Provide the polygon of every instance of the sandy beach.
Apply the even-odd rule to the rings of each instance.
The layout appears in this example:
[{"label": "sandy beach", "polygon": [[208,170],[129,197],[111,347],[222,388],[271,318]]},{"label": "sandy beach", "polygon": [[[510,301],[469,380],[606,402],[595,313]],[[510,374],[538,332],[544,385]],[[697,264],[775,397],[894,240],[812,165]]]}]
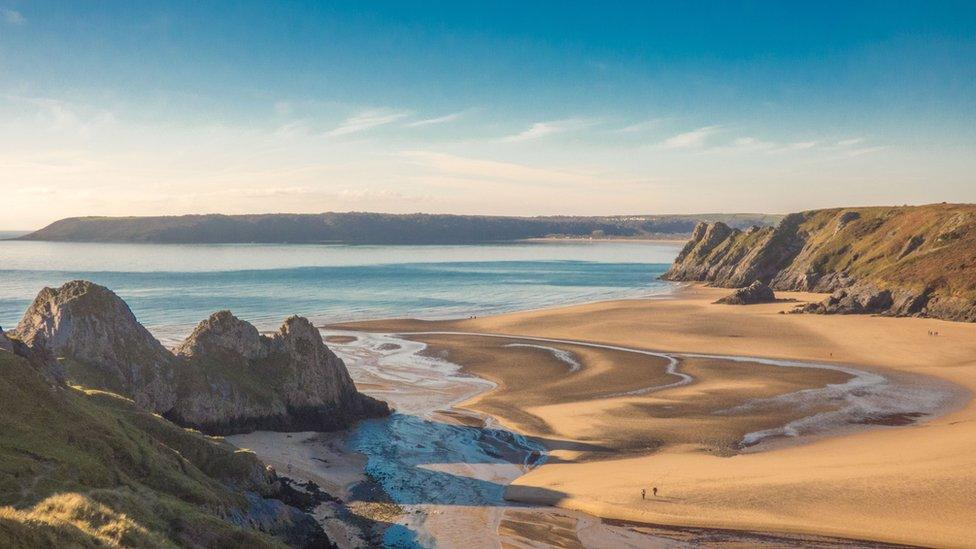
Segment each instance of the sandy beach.
[{"label": "sandy beach", "polygon": [[[496,383],[495,388],[461,403],[458,407],[488,414],[507,427],[534,437],[549,449],[549,460],[516,479],[504,492],[508,500],[548,504],[607,518],[650,524],[826,536],[920,545],[971,546],[971,525],[976,516],[976,411],[969,397],[976,386],[976,329],[975,325],[923,319],[779,314],[794,304],[780,303],[739,307],[712,304],[728,291],[686,286],[671,299],[615,301],[454,321],[389,320],[345,324],[329,328],[404,334],[429,346],[423,352],[461,364],[465,371]],[[779,297],[801,302],[823,298],[818,294],[785,293]],[[670,358],[678,364],[669,372]]]}]

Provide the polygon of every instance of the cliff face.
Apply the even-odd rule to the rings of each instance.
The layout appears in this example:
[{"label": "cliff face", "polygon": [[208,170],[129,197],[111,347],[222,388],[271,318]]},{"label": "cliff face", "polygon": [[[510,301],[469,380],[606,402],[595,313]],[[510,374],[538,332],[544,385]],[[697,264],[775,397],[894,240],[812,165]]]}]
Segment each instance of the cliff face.
[{"label": "cliff face", "polygon": [[357,392],[344,363],[325,346],[318,331],[303,317],[291,317],[273,337],[261,336],[253,326],[234,317],[228,312],[216,313],[199,325],[192,335],[174,353],[164,348],[137,320],[123,300],[109,290],[89,282],[75,280],[57,289],[42,289],[14,333],[15,338],[38,353],[57,358],[70,382],[131,397],[140,408],[162,414],[182,425],[213,434],[239,433],[258,429],[281,430],[332,430],[346,427],[356,419],[389,414],[387,405]]},{"label": "cliff face", "polygon": [[177,404],[168,414],[175,422],[213,433],[228,434],[262,429],[283,431],[330,430],[346,427],[357,418],[387,415],[389,411],[386,404],[357,392],[344,364],[323,342],[320,333],[308,320],[298,316],[287,319],[278,332],[270,337],[260,335],[252,325],[237,318],[226,310],[214,314],[198,326],[188,339],[175,349],[188,367],[181,379]]},{"label": "cliff face", "polygon": [[786,216],[777,227],[757,228],[741,231],[719,223],[697,225],[689,241],[663,278],[678,281],[702,281],[720,287],[742,287],[758,280],[777,290],[835,292],[829,300],[806,307],[809,312],[834,313],[875,313],[928,316],[953,320],[976,321],[976,205],[937,204],[914,207],[851,208],[808,211]]},{"label": "cliff face", "polygon": [[60,359],[68,379],[85,386],[101,388],[132,397],[141,408],[156,412],[163,412],[172,408],[175,403],[174,379],[178,364],[174,356],[153,337],[137,320],[125,302],[106,288],[84,281],[72,281],[58,289],[46,288],[40,292],[13,333],[18,339],[31,348],[45,350]]}]

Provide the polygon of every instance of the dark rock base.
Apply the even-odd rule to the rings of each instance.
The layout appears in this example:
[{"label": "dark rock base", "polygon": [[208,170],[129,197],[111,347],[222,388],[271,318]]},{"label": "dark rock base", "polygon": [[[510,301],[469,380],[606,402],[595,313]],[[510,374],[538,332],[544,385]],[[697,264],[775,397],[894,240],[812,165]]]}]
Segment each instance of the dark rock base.
[{"label": "dark rock base", "polygon": [[730,295],[718,300],[716,303],[734,305],[745,305],[776,302],[776,298],[772,289],[758,280],[746,287],[738,289]]},{"label": "dark rock base", "polygon": [[348,405],[340,409],[331,406],[323,407],[290,407],[286,415],[235,418],[228,421],[200,423],[188,421],[177,415],[169,413],[163,414],[166,418],[183,427],[192,428],[209,435],[220,436],[249,433],[257,431],[294,432],[314,431],[321,432],[337,431],[347,428],[358,420],[387,416],[392,412],[386,403],[358,393],[355,405]]}]

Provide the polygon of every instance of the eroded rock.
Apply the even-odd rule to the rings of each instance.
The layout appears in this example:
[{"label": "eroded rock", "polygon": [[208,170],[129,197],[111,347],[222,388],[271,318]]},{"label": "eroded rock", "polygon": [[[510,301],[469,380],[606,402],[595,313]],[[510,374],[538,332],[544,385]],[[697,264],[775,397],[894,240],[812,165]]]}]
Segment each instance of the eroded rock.
[{"label": "eroded rock", "polygon": [[58,289],[44,288],[17,327],[15,341],[3,337],[0,345],[24,346],[23,354],[39,364],[61,363],[70,382],[131,397],[141,408],[162,414],[177,423],[212,434],[242,433],[258,429],[286,431],[304,430],[323,431],[345,428],[357,419],[389,414],[388,406],[357,391],[342,360],[326,347],[318,330],[307,320],[298,316],[287,319],[277,333],[269,336],[260,335],[255,327],[224,310],[208,317],[173,353],[164,347],[140,324],[124,301],[108,289],[86,281],[72,281]]},{"label": "eroded rock", "polygon": [[323,431],[343,428],[359,418],[389,414],[387,405],[358,392],[343,362],[324,343],[320,333],[306,318],[295,316],[287,319],[278,331],[269,337],[262,335],[250,324],[223,310],[206,319],[176,350],[187,366],[178,390],[180,397],[168,416],[178,423],[211,433],[228,434],[257,430],[298,431]]},{"label": "eroded rock", "polygon": [[744,305],[775,302],[776,298],[772,289],[765,284],[759,281],[755,281],[746,287],[735,290],[733,293],[717,301],[717,303],[735,305]]},{"label": "eroded rock", "polygon": [[13,334],[31,349],[46,351],[61,361],[69,380],[86,386],[108,390],[131,397],[142,408],[156,412],[165,412],[174,406],[176,399],[174,383],[178,362],[138,321],[125,302],[108,289],[90,282],[77,280],[65,284],[57,289],[45,288],[37,295]]}]

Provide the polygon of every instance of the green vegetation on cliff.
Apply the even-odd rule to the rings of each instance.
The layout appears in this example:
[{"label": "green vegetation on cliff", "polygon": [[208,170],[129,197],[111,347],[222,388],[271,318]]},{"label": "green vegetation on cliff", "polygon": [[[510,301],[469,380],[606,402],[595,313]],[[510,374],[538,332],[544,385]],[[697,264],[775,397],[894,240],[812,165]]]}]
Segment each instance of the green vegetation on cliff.
[{"label": "green vegetation on cliff", "polygon": [[280,489],[272,476],[252,453],[238,450],[221,441],[176,426],[158,416],[138,409],[132,401],[109,393],[68,387],[41,374],[34,364],[10,352],[0,351],[0,547],[124,547],[222,546],[270,547],[306,544],[322,537],[311,517],[270,497]]},{"label": "green vegetation on cliff", "polygon": [[808,211],[786,216],[777,227],[757,228],[743,231],[718,223],[699,225],[664,278],[671,280],[703,281],[717,286],[742,287],[758,280],[777,290],[836,292],[828,301],[808,308],[810,312],[841,313],[873,312],[900,315],[922,315],[954,320],[976,321],[976,204],[934,204],[923,206],[844,208]]},{"label": "green vegetation on cliff", "polygon": [[362,244],[440,244],[508,241],[549,236],[639,238],[688,235],[699,221],[723,222],[735,227],[772,224],[779,220],[780,216],[752,214],[649,215],[592,217],[557,216],[547,217],[511,217],[431,214],[389,214],[358,212],[339,213],[331,212],[320,214],[202,215],[143,217],[84,217],[63,219],[19,239],[26,240],[89,242],[223,243],[339,243]]}]

